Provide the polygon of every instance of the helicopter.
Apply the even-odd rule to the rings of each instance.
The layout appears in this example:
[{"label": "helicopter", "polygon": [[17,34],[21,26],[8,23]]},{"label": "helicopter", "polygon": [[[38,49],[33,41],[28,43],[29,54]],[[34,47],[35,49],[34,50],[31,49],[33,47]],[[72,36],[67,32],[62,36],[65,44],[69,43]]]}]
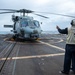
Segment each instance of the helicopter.
[{"label": "helicopter", "polygon": [[[35,12],[30,10],[24,9],[17,10],[9,9],[0,9],[1,10],[6,11],[8,12],[0,12],[0,14],[12,13],[16,13],[14,12],[18,13],[22,13],[22,15],[18,16],[12,15],[12,21],[15,23],[12,25],[4,25],[4,27],[9,27],[14,29],[12,30],[10,30],[14,33],[13,38],[14,40],[19,38],[24,39],[34,39],[34,40],[38,39],[42,31],[41,28],[39,21],[36,20],[32,17],[24,15],[27,13],[28,15],[28,13],[32,13]],[[38,14],[34,14],[36,15],[44,18],[48,18],[48,17]]]},{"label": "helicopter", "polygon": [[[0,14],[13,13],[22,13],[22,15],[18,16],[12,15],[12,21],[15,23],[12,25],[4,25],[4,27],[10,27],[14,29],[12,30],[11,30],[14,34],[13,33],[13,38],[14,40],[19,38],[28,39],[32,39],[37,40],[39,38],[42,31],[39,21],[35,20],[33,17],[27,16],[26,15],[26,14],[33,13],[33,14],[41,17],[49,19],[47,18],[50,18],[39,14],[36,14],[35,11],[30,10],[26,9],[15,10],[13,9],[0,9],[0,11],[4,11],[5,12],[0,12]],[[58,15],[70,17],[75,18],[74,16],[67,15],[55,13],[45,12],[38,12],[41,13],[45,13],[49,14]]]}]

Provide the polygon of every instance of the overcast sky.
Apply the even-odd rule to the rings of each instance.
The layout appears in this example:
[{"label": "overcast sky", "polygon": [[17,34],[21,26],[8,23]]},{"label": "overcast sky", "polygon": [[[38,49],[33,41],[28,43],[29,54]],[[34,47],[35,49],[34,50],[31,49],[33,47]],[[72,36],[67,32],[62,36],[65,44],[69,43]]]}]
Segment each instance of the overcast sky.
[{"label": "overcast sky", "polygon": [[[0,9],[18,9],[16,10],[23,9],[28,9],[38,12],[36,11],[43,12],[48,12],[62,14],[70,15],[75,16],[75,0],[0,0]],[[41,26],[42,30],[47,31],[55,31],[56,29],[56,25],[58,25],[62,28],[69,27],[70,25],[71,20],[75,18],[73,18],[67,17],[49,14],[43,13],[39,13],[39,14],[49,17],[49,19],[42,18],[31,14],[29,15],[32,16],[36,19],[41,22],[43,22]],[[13,24],[13,23],[11,19],[11,15],[13,14],[0,14],[0,31],[7,31],[5,30],[9,31],[9,29],[4,28],[3,25],[6,24]]]}]

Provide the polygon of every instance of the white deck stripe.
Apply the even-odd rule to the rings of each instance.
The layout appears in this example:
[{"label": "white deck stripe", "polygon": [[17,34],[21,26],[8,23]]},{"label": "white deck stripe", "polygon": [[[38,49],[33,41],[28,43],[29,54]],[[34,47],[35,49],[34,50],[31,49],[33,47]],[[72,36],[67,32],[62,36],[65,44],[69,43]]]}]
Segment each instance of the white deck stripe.
[{"label": "white deck stripe", "polygon": [[[15,73],[16,63],[17,60],[15,59],[13,68],[12,73],[12,75],[16,74]],[[16,56],[17,58],[19,51],[19,49],[20,45],[17,50]],[[9,59],[9,58],[8,57],[8,59]]]},{"label": "white deck stripe", "polygon": [[[39,55],[27,56],[16,57],[18,56],[14,57],[12,57],[12,60],[15,60],[14,64],[14,68],[16,64],[16,59],[27,59],[36,58],[49,57],[57,56],[64,55],[64,53],[58,53],[54,54],[49,54]],[[1,58],[0,60],[5,60],[7,58]],[[11,60],[11,57],[9,57],[8,60]]]},{"label": "white deck stripe", "polygon": [[40,41],[37,41],[41,43],[49,46],[60,50],[64,51],[66,50],[62,48],[54,45],[51,45],[51,44]]}]

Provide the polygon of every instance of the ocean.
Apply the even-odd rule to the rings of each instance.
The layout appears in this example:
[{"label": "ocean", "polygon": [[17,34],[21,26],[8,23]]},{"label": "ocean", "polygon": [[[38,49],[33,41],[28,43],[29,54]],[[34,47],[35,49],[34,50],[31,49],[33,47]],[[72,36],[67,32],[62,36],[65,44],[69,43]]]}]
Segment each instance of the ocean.
[{"label": "ocean", "polygon": [[43,31],[42,34],[58,34],[58,31]]},{"label": "ocean", "polygon": [[12,34],[12,32],[10,31],[0,31],[0,34]]},{"label": "ocean", "polygon": [[[42,34],[58,34],[58,31],[43,31]],[[13,34],[13,32],[9,31],[0,31],[0,34]]]}]

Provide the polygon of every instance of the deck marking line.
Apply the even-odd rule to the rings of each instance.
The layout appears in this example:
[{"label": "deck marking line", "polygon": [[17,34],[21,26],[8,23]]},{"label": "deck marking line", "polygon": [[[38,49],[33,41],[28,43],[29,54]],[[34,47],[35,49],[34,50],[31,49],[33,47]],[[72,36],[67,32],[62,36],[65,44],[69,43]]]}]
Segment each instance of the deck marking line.
[{"label": "deck marking line", "polygon": [[51,44],[40,41],[37,41],[41,43],[49,46],[60,50],[64,51],[66,50],[62,48],[54,45],[51,45]]},{"label": "deck marking line", "polygon": [[[16,60],[22,59],[26,59],[37,58],[48,57],[52,57],[57,56],[64,55],[64,53],[58,53],[54,54],[48,54],[38,55],[26,56],[14,57],[12,57],[12,61],[13,60],[15,60],[14,69],[15,71]],[[3,59],[0,59],[1,60],[5,60],[5,58],[1,58]],[[11,58],[9,56],[8,60],[10,60]],[[13,72],[13,74],[14,74],[14,73]]]},{"label": "deck marking line", "polygon": [[[18,60],[15,59],[13,68],[12,75],[14,75],[15,74],[16,62]],[[19,51],[19,49],[20,45],[17,50],[16,56],[17,58]],[[12,56],[12,58],[13,58],[13,57]]]}]

